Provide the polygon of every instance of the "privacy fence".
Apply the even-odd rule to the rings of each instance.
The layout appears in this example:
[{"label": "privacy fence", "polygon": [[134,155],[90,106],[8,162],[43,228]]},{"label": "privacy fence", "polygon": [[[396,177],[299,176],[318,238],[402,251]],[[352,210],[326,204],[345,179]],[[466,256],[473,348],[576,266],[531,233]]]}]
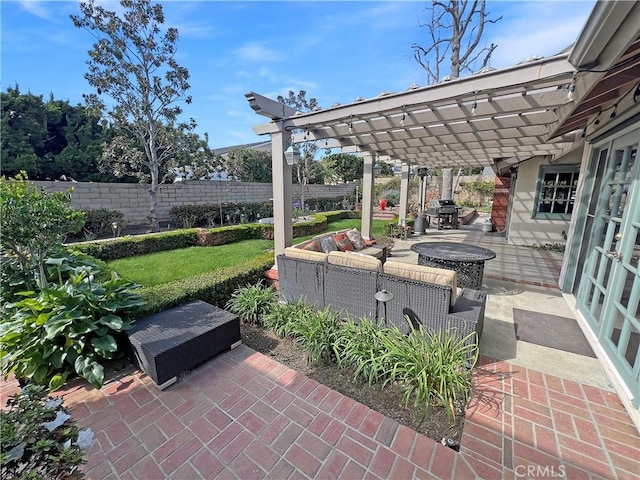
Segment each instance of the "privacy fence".
[{"label": "privacy fence", "polygon": [[[86,210],[96,210],[104,208],[122,212],[128,225],[148,225],[149,209],[149,185],[139,184],[123,184],[80,182],[37,181],[33,183],[49,192],[64,191],[72,188],[72,206],[77,209]],[[157,196],[157,211],[160,221],[169,221],[170,217],[169,213],[172,207],[187,205],[238,204],[268,202],[272,197],[272,185],[265,183],[231,182],[221,181],[186,181],[178,183],[162,185]],[[306,185],[304,195],[305,203],[313,208],[316,199],[343,198],[355,203],[356,182],[338,185]],[[300,185],[293,185],[293,201],[300,203],[301,191]]]}]

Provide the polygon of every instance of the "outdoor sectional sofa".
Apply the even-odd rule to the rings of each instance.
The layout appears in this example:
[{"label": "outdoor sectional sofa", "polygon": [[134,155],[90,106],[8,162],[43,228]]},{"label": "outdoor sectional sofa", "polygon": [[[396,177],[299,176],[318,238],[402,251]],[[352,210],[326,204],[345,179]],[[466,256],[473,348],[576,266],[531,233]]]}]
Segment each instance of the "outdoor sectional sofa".
[{"label": "outdoor sectional sofa", "polygon": [[[407,334],[412,327],[422,324],[428,331],[450,331],[463,338],[475,331],[479,339],[482,332],[487,292],[470,289],[458,289],[456,273],[452,271],[390,260],[383,263],[380,259],[358,253],[334,251],[328,253],[301,249],[301,245],[286,248],[284,254],[277,256],[279,287],[282,298],[290,302],[302,299],[319,308],[327,308],[353,318],[366,317],[379,320],[381,324],[394,325]],[[393,293],[393,298],[383,306],[376,301],[375,294],[383,290]]]}]

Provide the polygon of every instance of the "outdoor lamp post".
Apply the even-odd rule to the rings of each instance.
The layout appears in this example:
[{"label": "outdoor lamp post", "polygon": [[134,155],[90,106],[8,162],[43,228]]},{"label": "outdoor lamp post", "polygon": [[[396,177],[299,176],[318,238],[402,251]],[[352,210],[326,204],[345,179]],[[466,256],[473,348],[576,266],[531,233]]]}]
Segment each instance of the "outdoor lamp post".
[{"label": "outdoor lamp post", "polygon": [[[387,303],[394,298],[393,294],[385,289],[377,292],[374,296],[377,302],[383,303],[384,307],[384,318],[385,326],[389,325],[388,324],[387,319]],[[376,324],[378,324],[378,308],[376,308]]]},{"label": "outdoor lamp post", "polygon": [[300,160],[300,151],[298,147],[292,144],[284,151],[285,158],[287,165],[292,166],[297,165]]},{"label": "outdoor lamp post", "polygon": [[421,211],[424,211],[425,207],[426,184],[425,180],[428,176],[428,168],[421,167],[417,169],[417,175],[420,180],[420,199]]},{"label": "outdoor lamp post", "polygon": [[373,166],[373,172],[375,176],[377,176],[381,173],[382,169],[382,167],[379,163],[375,163]]}]

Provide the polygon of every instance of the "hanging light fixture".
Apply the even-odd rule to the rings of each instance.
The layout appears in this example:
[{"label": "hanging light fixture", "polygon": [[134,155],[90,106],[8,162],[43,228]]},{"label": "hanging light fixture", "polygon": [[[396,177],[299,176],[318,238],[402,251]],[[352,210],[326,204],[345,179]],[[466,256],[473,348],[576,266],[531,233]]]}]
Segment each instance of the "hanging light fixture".
[{"label": "hanging light fixture", "polygon": [[474,116],[476,115],[477,105],[478,107],[477,100],[477,96],[479,92],[478,90],[474,91],[474,99],[471,110],[471,115]]},{"label": "hanging light fixture", "polygon": [[379,162],[379,152],[376,152],[374,160],[373,168],[373,172],[375,176],[377,176],[381,173],[382,169],[382,167]]},{"label": "hanging light fixture", "polygon": [[567,100],[572,101],[573,101],[574,97],[574,93],[576,88],[576,76],[578,72],[574,70],[571,83],[566,87],[567,93]]},{"label": "hanging light fixture", "polygon": [[285,158],[287,165],[292,166],[297,165],[300,160],[300,151],[298,147],[290,144],[288,148],[284,151]]},{"label": "hanging light fixture", "polygon": [[353,134],[353,127],[352,116],[351,114],[348,126],[349,130],[349,134]]},{"label": "hanging light fixture", "polygon": [[402,118],[401,116],[400,126],[403,127],[405,126],[406,110],[405,112],[406,106],[407,105],[403,105],[402,110]]},{"label": "hanging light fixture", "polygon": [[598,112],[598,113],[593,123],[595,124],[593,125],[599,125],[600,123],[600,118],[601,112]]}]

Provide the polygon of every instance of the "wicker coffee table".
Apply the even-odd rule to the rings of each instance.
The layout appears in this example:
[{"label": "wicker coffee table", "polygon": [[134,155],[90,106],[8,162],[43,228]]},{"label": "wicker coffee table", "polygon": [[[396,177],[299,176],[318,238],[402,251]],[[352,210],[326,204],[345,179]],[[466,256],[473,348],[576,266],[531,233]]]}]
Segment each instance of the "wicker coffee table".
[{"label": "wicker coffee table", "polygon": [[485,261],[492,259],[496,257],[496,253],[491,250],[473,245],[451,242],[423,242],[412,245],[410,248],[418,254],[418,264],[428,266],[453,270],[457,273],[459,287],[479,289],[482,284],[484,265]]},{"label": "wicker coffee table", "polygon": [[239,316],[202,301],[196,300],[137,321],[133,328],[126,332],[132,348],[130,352],[132,360],[163,389],[174,383],[178,375],[196,366],[217,354],[241,344]]}]

